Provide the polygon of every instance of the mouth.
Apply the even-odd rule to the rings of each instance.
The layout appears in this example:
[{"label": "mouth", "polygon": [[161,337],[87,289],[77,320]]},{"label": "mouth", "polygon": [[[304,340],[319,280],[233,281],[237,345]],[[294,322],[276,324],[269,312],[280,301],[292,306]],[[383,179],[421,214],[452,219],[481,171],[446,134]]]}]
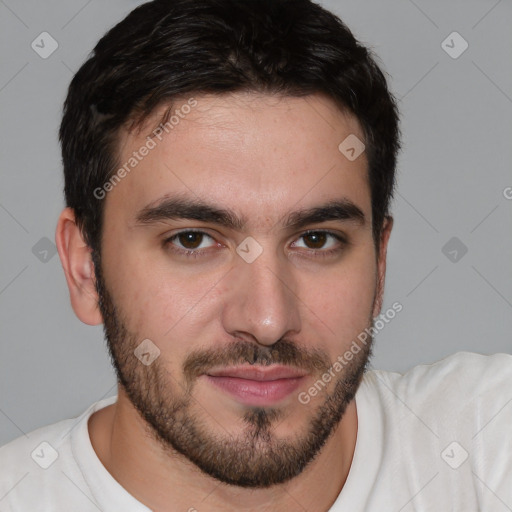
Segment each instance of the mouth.
[{"label": "mouth", "polygon": [[299,387],[308,374],[303,370],[282,365],[260,366],[251,366],[245,365],[236,367],[213,369],[204,375],[208,382],[230,395],[237,401],[249,406],[269,406],[274,405],[285,399]]}]

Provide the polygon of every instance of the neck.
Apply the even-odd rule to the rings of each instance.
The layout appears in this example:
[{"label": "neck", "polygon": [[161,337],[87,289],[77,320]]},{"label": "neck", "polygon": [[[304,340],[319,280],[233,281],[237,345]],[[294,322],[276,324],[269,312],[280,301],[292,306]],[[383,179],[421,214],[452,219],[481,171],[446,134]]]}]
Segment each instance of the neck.
[{"label": "neck", "polygon": [[311,512],[326,512],[337,498],[347,478],[355,449],[357,430],[357,415],[355,401],[350,402],[338,426],[315,459],[308,465],[302,473],[288,482],[263,489],[251,489],[223,484],[202,472],[184,457],[174,451],[166,450],[149,433],[148,427],[120,387],[116,403],[93,414],[89,421],[89,432],[92,445],[99,459],[114,478],[135,498],[155,512],[194,511],[235,511],[282,512],[297,509],[297,504]]}]

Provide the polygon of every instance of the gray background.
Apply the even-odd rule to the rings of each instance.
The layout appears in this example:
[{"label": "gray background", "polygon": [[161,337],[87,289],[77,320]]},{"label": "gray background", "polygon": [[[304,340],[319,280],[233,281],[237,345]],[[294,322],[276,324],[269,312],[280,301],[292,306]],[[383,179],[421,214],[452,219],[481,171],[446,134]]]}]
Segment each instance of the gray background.
[{"label": "gray background", "polygon": [[[397,300],[403,304],[403,311],[378,334],[373,366],[401,372],[419,363],[430,363],[462,349],[483,353],[512,352],[512,200],[506,198],[503,191],[512,186],[512,64],[512,4],[507,0],[330,0],[322,3],[339,14],[360,40],[374,48],[390,78],[390,86],[400,101],[404,147],[399,166],[399,184],[394,207],[395,225],[390,244],[385,309]],[[115,393],[115,380],[103,341],[102,328],[82,325],[72,311],[58,255],[47,252],[43,236],[53,241],[57,217],[63,206],[61,166],[57,136],[62,104],[70,79],[102,34],[141,2],[125,0],[0,0],[1,50],[0,102],[2,110],[0,212],[1,245],[0,300],[0,445],[40,426],[81,413],[90,403]],[[44,31],[49,32],[59,45],[54,54],[43,60],[30,45]],[[440,45],[455,30],[470,44],[467,50],[455,60]],[[443,246],[455,235],[469,251],[453,263],[442,251]],[[448,41],[454,52],[461,47],[457,41]]]}]

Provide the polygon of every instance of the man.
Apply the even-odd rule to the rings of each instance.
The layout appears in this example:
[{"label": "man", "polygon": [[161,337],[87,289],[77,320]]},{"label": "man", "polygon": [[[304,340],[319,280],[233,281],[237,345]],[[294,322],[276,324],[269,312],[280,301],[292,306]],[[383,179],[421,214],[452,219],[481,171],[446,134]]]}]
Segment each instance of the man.
[{"label": "man", "polygon": [[397,109],[385,79],[368,50],[358,43],[341,20],[307,0],[158,0],[142,5],[104,36],[70,85],[60,132],[63,155],[67,207],[59,217],[56,239],[75,313],[85,324],[103,324],[119,385],[117,398],[94,403],[81,417],[40,429],[1,448],[0,511],[303,511],[512,510],[512,442],[512,356],[459,353],[434,365],[417,367],[404,375],[367,370],[374,333],[403,309],[399,302],[382,312],[387,247],[393,222],[389,212],[399,141]]}]

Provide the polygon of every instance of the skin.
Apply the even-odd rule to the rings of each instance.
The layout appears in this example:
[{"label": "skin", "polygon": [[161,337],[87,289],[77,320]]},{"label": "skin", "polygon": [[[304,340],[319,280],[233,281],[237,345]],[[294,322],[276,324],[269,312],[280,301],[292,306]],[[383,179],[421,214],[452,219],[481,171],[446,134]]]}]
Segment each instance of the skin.
[{"label": "skin", "polygon": [[[140,339],[150,338],[160,350],[158,364],[183,385],[183,363],[193,350],[221,349],[237,339],[270,349],[282,337],[304,348],[318,350],[334,362],[381,311],[387,248],[393,219],[386,219],[377,251],[372,237],[371,202],[365,153],[352,162],[339,153],[338,146],[350,133],[365,140],[357,119],[340,111],[331,100],[317,94],[304,98],[280,98],[250,93],[196,97],[198,105],[106,196],[101,254],[103,277],[128,329]],[[90,440],[100,460],[117,481],[135,497],[154,511],[202,510],[215,511],[284,511],[297,509],[297,502],[310,512],[328,510],[340,492],[349,472],[357,436],[357,411],[353,399],[320,453],[299,475],[282,484],[254,489],[224,484],[200,471],[190,460],[166,448],[148,432],[147,424],[133,405],[122,386],[118,386],[118,402],[94,414],[89,421]],[[65,209],[59,218],[56,239],[75,313],[85,324],[102,324],[91,253],[76,225],[72,209]],[[149,225],[135,221],[137,213],[162,197],[177,194],[231,209],[248,220],[240,230],[188,219],[164,220]],[[192,388],[196,414],[214,435],[238,438],[247,427],[241,419],[246,406],[200,377]],[[322,374],[311,372],[302,379],[300,388],[277,404],[282,416],[271,428],[274,439],[292,439],[304,432],[315,411],[334,387],[334,380],[306,406],[297,400],[297,393],[308,389]],[[350,200],[365,214],[365,224],[344,220],[320,221],[297,230],[284,227],[283,221],[289,213],[343,198]],[[200,229],[213,238],[204,240],[198,258],[187,257],[162,245],[163,240],[185,229]],[[144,142],[162,114],[159,109],[140,133],[121,133],[118,161],[125,162]],[[327,236],[324,247],[311,246],[311,240],[302,237],[307,230],[330,230],[349,239],[346,246]],[[250,235],[264,250],[253,263],[246,263],[236,252],[237,246]],[[340,250],[321,258],[328,249]],[[173,249],[183,249],[175,239]]]}]

